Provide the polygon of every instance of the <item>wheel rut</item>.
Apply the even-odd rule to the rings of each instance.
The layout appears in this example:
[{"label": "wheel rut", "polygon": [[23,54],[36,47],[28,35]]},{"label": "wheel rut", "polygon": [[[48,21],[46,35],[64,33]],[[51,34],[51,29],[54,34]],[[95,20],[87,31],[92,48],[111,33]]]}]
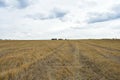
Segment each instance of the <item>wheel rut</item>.
[{"label": "wheel rut", "polygon": [[86,44],[83,45],[89,46],[89,47],[94,49],[94,50],[98,52],[98,54],[104,57],[105,58],[115,62],[120,63],[120,56],[116,56],[112,54],[110,50],[109,51],[105,49],[98,47],[96,47],[92,45],[86,43]]}]

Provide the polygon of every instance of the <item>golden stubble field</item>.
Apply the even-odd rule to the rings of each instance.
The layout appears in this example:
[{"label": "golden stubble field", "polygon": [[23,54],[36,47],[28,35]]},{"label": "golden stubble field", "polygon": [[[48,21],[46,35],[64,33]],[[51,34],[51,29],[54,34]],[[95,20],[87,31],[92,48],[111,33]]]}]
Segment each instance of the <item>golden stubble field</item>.
[{"label": "golden stubble field", "polygon": [[23,41],[11,41],[8,40],[4,41],[1,40],[0,43],[0,80],[120,80],[120,40],[63,40],[55,41],[57,40],[49,41]]}]

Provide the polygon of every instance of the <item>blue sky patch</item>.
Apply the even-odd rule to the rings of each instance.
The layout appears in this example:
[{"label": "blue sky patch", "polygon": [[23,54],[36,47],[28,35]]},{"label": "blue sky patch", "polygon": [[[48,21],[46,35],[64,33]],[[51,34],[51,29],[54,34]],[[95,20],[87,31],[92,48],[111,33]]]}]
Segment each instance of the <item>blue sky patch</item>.
[{"label": "blue sky patch", "polygon": [[0,0],[0,7],[6,7],[6,5],[4,1],[2,0]]},{"label": "blue sky patch", "polygon": [[18,4],[17,7],[21,9],[28,7],[29,3],[28,0],[18,0]]}]

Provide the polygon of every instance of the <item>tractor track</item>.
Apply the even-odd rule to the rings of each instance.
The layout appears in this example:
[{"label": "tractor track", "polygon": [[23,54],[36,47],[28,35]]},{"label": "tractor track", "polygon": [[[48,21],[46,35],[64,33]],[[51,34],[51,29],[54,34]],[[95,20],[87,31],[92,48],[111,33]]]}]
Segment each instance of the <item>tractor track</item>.
[{"label": "tractor track", "polygon": [[47,75],[49,71],[48,71],[50,67],[47,65],[52,65],[49,63],[53,63],[51,62],[50,61],[50,57],[51,57],[56,54],[57,54],[58,51],[60,51],[60,49],[64,47],[64,43],[61,44],[56,48],[50,52],[50,55],[47,55],[45,58],[38,60],[32,64],[31,65],[29,68],[30,69],[28,69],[24,72],[24,76],[18,76],[22,79],[20,80],[24,79],[29,80],[49,80],[49,76]]},{"label": "tractor track", "polygon": [[111,52],[107,50],[106,53],[106,54],[103,52],[102,51],[107,49],[99,48],[101,47],[96,47],[87,43],[85,45],[90,47],[94,49],[94,50],[98,52],[99,55],[103,56],[103,57],[115,62],[120,63],[120,56],[115,56],[112,54],[111,53]]},{"label": "tractor track", "polygon": [[[39,60],[33,64],[29,70],[28,71],[28,76],[31,72],[33,75],[31,76],[35,76],[31,79],[37,80],[41,80],[39,79],[44,80],[57,80],[57,78],[52,75],[52,74],[62,68],[64,71],[64,69],[68,71],[69,71],[69,68],[73,68],[74,69],[79,68],[82,66],[77,62],[79,62],[78,57],[79,57],[78,54],[79,54],[75,46],[69,42],[64,43],[66,44],[63,43],[57,48],[52,51],[50,55],[46,56],[44,59],[40,60]],[[75,75],[73,74],[75,74],[73,70],[73,73],[70,74],[73,76],[68,76],[67,74],[65,79],[65,76],[62,75],[61,79],[65,80],[69,79],[71,80],[75,80]],[[67,58],[67,54],[73,55],[73,61],[70,60],[70,61],[63,58],[62,58],[60,54],[65,54]],[[65,52],[62,51],[62,49],[67,49],[67,47],[69,47],[68,50]],[[69,52],[71,53],[66,53],[67,51]],[[41,76],[38,76],[39,75]],[[45,75],[47,76],[44,76]]]},{"label": "tractor track", "polygon": [[115,49],[102,46],[97,45],[92,43],[86,43],[92,46],[101,48],[107,50],[111,51],[120,52],[120,50],[119,49]]},{"label": "tractor track", "polygon": [[[94,75],[93,75],[92,79],[89,80],[119,80],[119,77],[113,76],[116,75],[114,74],[119,75],[119,73],[113,73],[109,72],[108,71],[106,75],[106,71],[105,73],[104,70],[99,66],[100,65],[96,63],[97,61],[96,60],[92,60],[88,55],[83,55],[85,54],[89,54],[90,56],[89,52],[87,53],[83,51],[80,49],[79,54],[80,58],[79,59],[80,63],[84,65],[82,66],[85,67],[89,70],[90,68],[92,70]],[[82,45],[88,47],[88,48],[96,51],[99,53],[96,55],[100,55],[103,56],[106,60],[106,56],[101,53],[100,53],[94,48],[90,46],[85,44],[86,43],[82,43],[81,47]],[[119,63],[117,61],[113,60],[112,61]],[[109,56],[109,59],[107,56],[107,59],[111,60]],[[88,79],[84,79],[82,80],[86,80]],[[91,55],[95,56],[92,54],[91,54]],[[89,72],[88,74],[90,74]],[[106,70],[107,71],[107,68]]]}]

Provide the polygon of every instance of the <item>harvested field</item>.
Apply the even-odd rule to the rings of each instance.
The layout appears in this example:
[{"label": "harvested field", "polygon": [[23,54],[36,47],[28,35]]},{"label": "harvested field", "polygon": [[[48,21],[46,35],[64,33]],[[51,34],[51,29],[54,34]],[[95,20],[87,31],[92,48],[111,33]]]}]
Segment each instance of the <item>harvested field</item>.
[{"label": "harvested field", "polygon": [[57,40],[51,41],[47,40],[39,41],[12,41],[13,40],[9,41],[10,40],[2,41],[1,39],[0,44],[0,80],[120,80],[120,40]]}]

